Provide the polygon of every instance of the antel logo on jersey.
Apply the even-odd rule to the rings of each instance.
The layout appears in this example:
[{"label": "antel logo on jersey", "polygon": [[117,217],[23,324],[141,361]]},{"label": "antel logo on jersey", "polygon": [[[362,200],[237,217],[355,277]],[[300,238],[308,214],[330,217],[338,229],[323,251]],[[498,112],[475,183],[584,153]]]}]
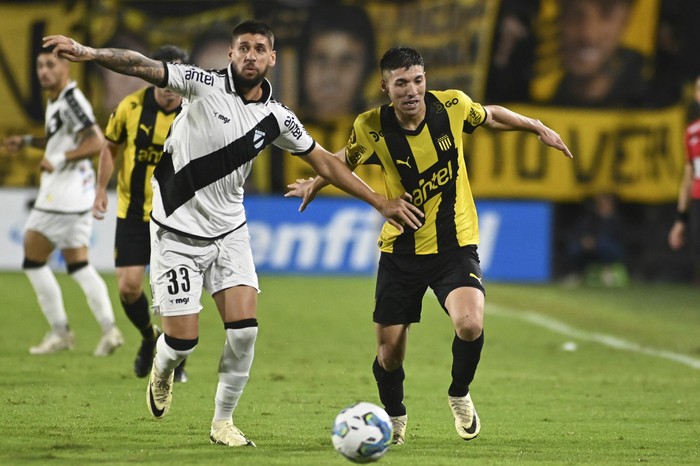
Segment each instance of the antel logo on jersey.
[{"label": "antel logo on jersey", "polygon": [[288,128],[292,136],[294,136],[297,140],[301,138],[303,134],[304,130],[303,126],[290,114],[284,121],[284,126]]},{"label": "antel logo on jersey", "polygon": [[213,86],[214,82],[214,78],[211,74],[207,73],[202,70],[196,68],[188,67],[186,69],[184,77],[187,80],[195,81],[209,86]]}]

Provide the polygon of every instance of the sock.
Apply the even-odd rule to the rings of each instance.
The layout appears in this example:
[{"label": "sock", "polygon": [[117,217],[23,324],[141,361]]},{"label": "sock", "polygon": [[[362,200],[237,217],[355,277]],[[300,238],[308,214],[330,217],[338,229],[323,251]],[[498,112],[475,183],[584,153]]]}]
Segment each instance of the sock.
[{"label": "sock", "polygon": [[454,338],[452,348],[453,357],[452,370],[452,382],[448,390],[448,395],[461,397],[466,396],[469,391],[469,387],[474,378],[479,361],[484,341],[484,334],[482,330],[481,334],[475,341],[469,341],[461,340],[456,334]]},{"label": "sock", "polygon": [[42,312],[50,325],[53,332],[59,334],[64,334],[68,332],[68,321],[63,302],[62,293],[61,289],[53,273],[47,264],[39,267],[24,268],[24,271],[30,282],[37,297],[37,300]]},{"label": "sock", "polygon": [[181,339],[175,338],[163,333],[158,339],[156,345],[156,353],[153,363],[157,374],[161,377],[169,376],[182,361],[193,352],[198,342],[198,338],[192,339]]},{"label": "sock", "polygon": [[213,421],[232,420],[233,412],[241,396],[248,379],[254,356],[254,347],[258,332],[257,319],[246,319],[241,321],[226,323],[226,341],[219,365],[219,379],[215,399],[215,411]]},{"label": "sock", "polygon": [[69,265],[69,272],[71,276],[79,285],[83,291],[87,299],[88,304],[95,318],[102,329],[103,333],[109,331],[115,324],[115,319],[107,287],[104,281],[93,266],[86,263],[83,265],[73,264]]},{"label": "sock", "polygon": [[389,372],[382,368],[376,357],[373,364],[373,372],[378,388],[380,399],[384,406],[387,413],[391,416],[401,416],[406,414],[406,409],[403,403],[404,392],[403,387],[403,382],[405,378],[405,373],[402,366],[395,371]]},{"label": "sock", "polygon": [[147,299],[143,291],[134,303],[128,304],[121,298],[121,303],[126,315],[134,326],[138,329],[141,334],[143,339],[150,340],[154,340],[158,335],[151,321],[151,316]]}]

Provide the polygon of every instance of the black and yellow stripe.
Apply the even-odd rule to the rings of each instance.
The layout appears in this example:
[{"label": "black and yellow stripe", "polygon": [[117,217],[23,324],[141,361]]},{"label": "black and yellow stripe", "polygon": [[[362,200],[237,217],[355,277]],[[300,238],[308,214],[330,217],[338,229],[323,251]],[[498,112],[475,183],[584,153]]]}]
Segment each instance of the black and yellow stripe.
[{"label": "black and yellow stripe", "polygon": [[405,191],[412,195],[414,204],[425,212],[424,224],[417,232],[407,228],[402,234],[388,223],[384,225],[379,241],[380,249],[385,252],[404,254],[432,254],[471,244],[478,244],[479,240],[476,209],[469,184],[463,152],[462,132],[470,133],[485,120],[485,112],[480,104],[472,102],[470,98],[460,91],[443,91],[426,93],[426,118],[414,131],[405,130],[399,126],[392,106],[386,105],[360,115],[355,122],[353,135],[346,149],[346,156],[349,163],[356,165],[378,161],[382,167],[388,198],[397,198]]},{"label": "black and yellow stripe", "polygon": [[152,197],[151,177],[158,162],[163,154],[163,146],[171,125],[180,108],[167,112],[160,107],[155,99],[153,86],[138,91],[126,97],[111,116],[104,134],[111,141],[118,144],[125,144],[122,162],[119,172],[117,189],[118,201],[118,218],[148,221],[150,216]]}]

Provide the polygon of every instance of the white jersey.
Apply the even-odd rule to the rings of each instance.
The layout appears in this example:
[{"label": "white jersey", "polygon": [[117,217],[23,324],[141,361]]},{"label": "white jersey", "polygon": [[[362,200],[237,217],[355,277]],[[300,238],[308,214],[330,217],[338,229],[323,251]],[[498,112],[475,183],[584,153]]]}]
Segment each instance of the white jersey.
[{"label": "white jersey", "polygon": [[[41,176],[39,192],[34,208],[46,212],[67,213],[79,213],[89,211],[92,207],[95,195],[95,175],[91,159],[85,158],[80,160],[65,163],[63,167],[50,173],[44,171]],[[96,122],[91,105],[73,80],[61,92],[56,100],[48,100],[45,115],[46,156],[76,149],[79,145],[77,136],[79,132],[91,126]]]},{"label": "white jersey", "polygon": [[246,220],[243,204],[243,186],[256,156],[270,143],[297,155],[305,155],[314,148],[315,142],[290,109],[271,98],[271,84],[265,79],[262,84],[263,96],[259,101],[248,101],[236,92],[230,66],[222,71],[203,70],[195,66],[167,63],[166,69],[165,87],[183,96],[183,109],[174,121],[163,149],[172,156],[161,158],[152,178],[153,190],[153,210],[151,216],[154,222],[166,229],[192,237],[208,239],[221,237],[244,224]]}]

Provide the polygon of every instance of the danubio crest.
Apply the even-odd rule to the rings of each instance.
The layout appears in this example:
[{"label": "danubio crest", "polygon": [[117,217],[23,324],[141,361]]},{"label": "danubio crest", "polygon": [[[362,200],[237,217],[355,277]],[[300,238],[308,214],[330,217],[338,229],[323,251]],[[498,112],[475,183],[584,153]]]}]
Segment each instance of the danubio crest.
[{"label": "danubio crest", "polygon": [[260,150],[263,146],[265,139],[265,137],[266,133],[261,129],[256,128],[254,132],[253,139],[253,144],[255,148],[255,149]]}]

